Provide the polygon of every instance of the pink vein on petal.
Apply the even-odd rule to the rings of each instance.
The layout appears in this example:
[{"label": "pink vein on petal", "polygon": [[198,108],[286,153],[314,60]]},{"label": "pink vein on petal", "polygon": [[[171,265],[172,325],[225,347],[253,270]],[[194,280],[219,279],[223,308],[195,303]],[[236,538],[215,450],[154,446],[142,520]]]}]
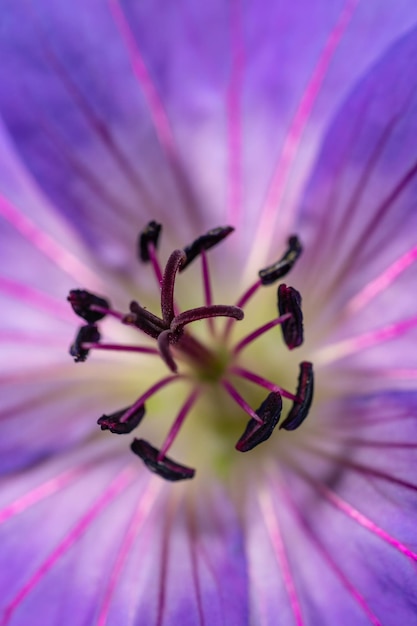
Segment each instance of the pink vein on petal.
[{"label": "pink vein on petal", "polygon": [[263,515],[263,519],[266,527],[278,562],[281,570],[285,586],[297,626],[303,626],[303,622],[300,605],[286,553],[281,533],[271,499],[271,494],[264,489],[259,493],[259,502]]},{"label": "pink vein on petal", "polygon": [[381,528],[366,516],[360,512],[354,507],[324,485],[319,484],[317,488],[330,503],[344,513],[353,520],[392,546],[400,552],[412,560],[417,561],[417,554],[410,549]]},{"label": "pink vein on petal", "polygon": [[241,138],[242,133],[241,122],[241,100],[242,80],[244,69],[244,55],[242,37],[241,8],[241,0],[233,0],[231,4],[231,37],[232,59],[231,75],[227,95],[228,142],[229,150],[229,176],[228,213],[227,222],[238,226],[241,215],[241,153],[242,149]]},{"label": "pink vein on petal", "polygon": [[[255,240],[247,265],[248,269],[259,264],[256,259],[260,249],[264,251],[269,249],[274,232],[274,225],[278,211],[278,207],[283,195],[291,172],[291,168],[294,164],[304,131],[309,121],[311,113],[330,65],[358,4],[360,0],[347,0],[336,23],[331,31],[322,51],[290,124],[277,162],[274,171],[260,214],[259,225],[255,236]],[[282,228],[285,233],[289,226],[290,216],[285,216],[286,222]]]},{"label": "pink vein on petal", "polygon": [[109,583],[106,589],[104,597],[97,620],[96,626],[105,626],[108,616],[112,599],[114,596],[125,563],[135,539],[141,527],[144,523],[161,489],[162,484],[151,478],[146,488],[139,498],[139,501],[121,546],[115,563],[113,567]]},{"label": "pink vein on petal", "polygon": [[51,316],[58,317],[66,321],[73,322],[74,316],[69,306],[63,302],[51,296],[28,285],[24,284],[0,275],[0,293],[5,294],[21,302],[28,304],[30,308],[36,308],[41,311],[49,313]]},{"label": "pink vein on petal", "polygon": [[346,312],[348,315],[356,313],[365,306],[382,291],[386,289],[411,265],[417,260],[417,245],[397,259],[377,277],[364,286],[346,305]]},{"label": "pink vein on petal", "polygon": [[83,468],[77,467],[65,471],[33,488],[0,510],[0,524],[17,514],[19,514],[38,502],[49,496],[75,481],[83,472]]},{"label": "pink vein on petal", "polygon": [[77,282],[83,282],[87,281],[96,286],[100,282],[96,275],[75,256],[56,241],[51,236],[44,232],[5,197],[0,195],[0,215],[6,219],[23,237],[39,250],[56,265]]},{"label": "pink vein on petal", "polygon": [[403,321],[391,324],[379,329],[365,333],[361,335],[332,344],[318,351],[316,357],[316,362],[322,365],[330,363],[384,342],[395,339],[406,333],[413,328],[417,326],[417,316]]},{"label": "pink vein on petal", "polygon": [[132,481],[133,477],[136,473],[131,467],[124,469],[111,483],[101,496],[94,504],[81,518],[78,522],[61,541],[42,563],[31,577],[20,589],[11,601],[6,607],[0,625],[5,626],[10,622],[14,612],[29,594],[57,562],[83,534],[94,521],[105,507],[109,505],[118,494]]},{"label": "pink vein on petal", "polygon": [[126,46],[129,55],[133,70],[147,102],[158,138],[167,155],[175,161],[175,150],[173,137],[169,122],[165,111],[155,86],[148,71],[136,41],[131,30],[126,17],[120,4],[119,0],[109,0],[110,9],[117,27]]},{"label": "pink vein on petal", "polygon": [[313,532],[312,528],[308,524],[299,507],[295,503],[289,491],[285,488],[281,486],[283,492],[286,499],[299,523],[307,534],[311,541],[315,546],[329,566],[336,574],[344,586],[358,605],[360,606],[371,622],[375,626],[382,626],[380,622],[370,609],[363,597],[335,562],[329,553]]}]

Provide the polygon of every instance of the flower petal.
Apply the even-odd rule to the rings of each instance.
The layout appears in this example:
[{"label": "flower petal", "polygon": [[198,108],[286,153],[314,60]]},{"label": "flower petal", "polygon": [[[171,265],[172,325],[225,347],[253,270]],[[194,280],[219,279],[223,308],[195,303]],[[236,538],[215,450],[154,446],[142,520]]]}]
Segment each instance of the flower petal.
[{"label": "flower petal", "polygon": [[[417,221],[414,198],[417,190],[417,152],[413,138],[417,121],[416,78],[408,61],[417,54],[417,31],[415,29],[393,46],[356,87],[341,108],[328,133],[316,168],[306,192],[300,219],[304,234],[306,252],[295,271],[301,272],[306,315],[313,321],[309,336],[322,345],[315,360],[317,364],[333,364],[336,360],[351,357],[342,363],[345,372],[360,368],[362,375],[384,378],[382,385],[396,385],[395,370],[412,372],[417,364],[413,346],[417,338],[417,319],[414,292],[417,275],[415,236]],[[386,351],[389,344],[389,365],[386,361]],[[395,373],[390,380],[388,370]],[[323,347],[324,334],[328,345]],[[384,377],[383,362],[388,378]]]}]

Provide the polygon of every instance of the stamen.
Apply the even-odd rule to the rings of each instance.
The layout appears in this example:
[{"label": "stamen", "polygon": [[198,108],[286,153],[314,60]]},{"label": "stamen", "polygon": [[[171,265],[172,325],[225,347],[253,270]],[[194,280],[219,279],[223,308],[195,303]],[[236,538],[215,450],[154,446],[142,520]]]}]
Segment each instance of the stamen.
[{"label": "stamen", "polygon": [[145,346],[136,346],[116,344],[92,343],[83,343],[83,348],[89,350],[93,349],[98,350],[120,351],[131,352],[144,353],[148,354],[159,355],[159,351],[154,348],[149,347]]},{"label": "stamen", "polygon": [[234,348],[233,352],[235,356],[237,354],[253,341],[272,328],[278,325],[286,323],[291,317],[291,313],[287,313],[283,315],[262,326],[251,333],[238,342]]},{"label": "stamen", "polygon": [[221,380],[222,384],[226,390],[229,394],[242,409],[252,418],[257,422],[262,425],[263,421],[261,417],[250,407],[229,381],[225,380]]},{"label": "stamen", "polygon": [[293,406],[285,420],[280,426],[280,429],[290,430],[294,430],[298,428],[307,416],[312,403],[314,388],[314,376],[312,363],[308,362],[302,362],[300,365],[300,371],[298,381],[297,393],[298,401],[294,402]]},{"label": "stamen", "polygon": [[101,426],[101,430],[109,430],[115,434],[127,434],[137,427],[145,414],[145,407],[143,403],[130,415],[128,420],[121,422],[120,419],[129,409],[129,407],[118,411],[110,415],[111,416],[104,415],[97,420],[97,424]]},{"label": "stamen", "polygon": [[142,439],[134,439],[131,445],[131,450],[142,459],[149,469],[163,478],[170,481],[177,481],[194,478],[195,470],[180,464],[166,456],[161,459],[158,459],[158,450]]},{"label": "stamen", "polygon": [[292,287],[288,287],[284,284],[281,284],[278,289],[278,308],[281,316],[288,314],[291,316],[282,324],[283,339],[290,350],[300,346],[303,342],[303,316],[301,308],[301,296],[299,292]]},{"label": "stamen", "polygon": [[[262,283],[260,279],[249,288],[247,290],[241,297],[236,304],[237,307],[243,309],[246,304],[250,299],[262,285]],[[232,320],[227,320],[223,336],[225,341],[228,338],[233,324]]]},{"label": "stamen", "polygon": [[243,434],[236,444],[235,448],[239,451],[246,452],[252,449],[269,438],[279,421],[282,409],[282,400],[280,394],[276,392],[270,393],[255,413],[262,419],[261,424],[256,420],[250,419]]},{"label": "stamen", "polygon": [[[106,313],[110,306],[110,302],[106,299],[93,294],[85,290],[75,289],[77,290],[71,290],[67,298],[76,314],[84,319],[89,323],[92,324],[105,317]],[[102,310],[100,310],[91,307],[94,305]]]},{"label": "stamen", "polygon": [[120,321],[123,321],[125,314],[118,311],[112,309],[106,308],[96,305],[92,305],[91,308],[92,311],[95,311],[103,314],[103,318],[105,316],[115,317],[114,318]]},{"label": "stamen", "polygon": [[161,296],[161,307],[163,322],[168,327],[175,315],[173,294],[174,294],[175,279],[176,275],[186,258],[185,253],[181,250],[175,250],[170,256],[166,265],[162,283]]},{"label": "stamen", "polygon": [[183,249],[186,256],[186,260],[182,265],[179,271],[181,272],[201,253],[208,250],[216,245],[234,231],[234,228],[230,226],[218,227],[211,230],[199,237],[191,244]]},{"label": "stamen", "polygon": [[288,248],[284,255],[275,263],[259,271],[258,274],[263,285],[270,285],[286,275],[292,268],[302,253],[302,246],[297,236],[293,235],[288,240]]},{"label": "stamen", "polygon": [[301,401],[293,394],[283,388],[268,380],[250,371],[240,367],[232,367],[229,372],[245,379],[255,383],[273,392],[278,392],[282,396],[295,402]]},{"label": "stamen", "polygon": [[[204,295],[205,306],[211,306],[212,302],[212,295],[210,277],[208,262],[207,257],[205,250],[203,250],[201,254],[202,266],[202,272]],[[210,316],[208,319],[208,326],[212,334],[214,334],[215,327],[214,326],[213,320]]]},{"label": "stamen", "polygon": [[177,417],[174,422],[158,454],[157,459],[158,462],[162,461],[166,454],[168,450],[171,446],[181,427],[187,415],[196,401],[200,393],[200,389],[196,388],[191,393],[186,400],[179,412]]},{"label": "stamen", "polygon": [[138,239],[138,255],[141,261],[145,263],[151,261],[150,247],[152,246],[153,251],[157,250],[159,238],[162,229],[162,225],[154,221],[150,221],[144,229],[140,232]]},{"label": "stamen", "polygon": [[[166,456],[199,395],[206,387],[206,383],[222,385],[229,395],[250,418],[242,435],[234,447],[241,452],[249,451],[270,437],[279,421],[282,409],[282,396],[292,400],[293,406],[280,428],[293,431],[304,421],[310,408],[313,395],[313,372],[311,362],[301,362],[296,396],[254,372],[239,367],[237,356],[244,348],[275,326],[282,325],[283,339],[290,350],[298,346],[303,342],[303,319],[300,294],[294,288],[281,284],[278,289],[278,317],[251,332],[225,354],[224,347],[213,341],[214,346],[205,346],[184,327],[207,318],[213,339],[215,317],[227,317],[223,335],[224,343],[228,337],[234,321],[244,319],[243,308],[262,285],[270,285],[288,272],[301,254],[301,246],[297,237],[293,236],[289,239],[289,248],[278,262],[260,271],[258,280],[242,294],[236,306],[213,304],[208,262],[206,252],[235,230],[229,226],[212,229],[184,248],[172,251],[162,274],[157,254],[161,225],[151,220],[140,235],[138,241],[138,255],[142,262],[151,264],[161,289],[161,318],[134,300],[130,304],[130,312],[126,314],[112,309],[108,300],[84,290],[71,290],[68,298],[74,312],[88,322],[79,331],[69,351],[76,361],[85,361],[90,350],[123,351],[159,355],[172,373],[154,384],[129,407],[101,417],[96,421],[101,428],[116,434],[127,434],[139,425],[145,414],[145,402],[166,385],[182,379],[194,380],[195,385],[180,409],[159,451],[144,439],[134,439],[130,447],[153,472],[170,481],[175,481],[193,478],[195,470],[180,464]],[[179,312],[173,298],[177,273],[182,271],[200,254],[202,262],[204,305]],[[124,324],[137,328],[156,341],[157,347],[103,343],[96,323],[107,315],[116,318]],[[255,412],[229,380],[237,376],[269,390],[269,394]],[[196,370],[195,374],[177,374],[177,360]]]},{"label": "stamen", "polygon": [[160,380],[149,388],[143,395],[139,397],[133,405],[120,417],[119,422],[121,423],[128,422],[131,418],[149,398],[161,389],[172,382],[177,381],[181,379],[185,379],[187,376],[179,374],[180,375],[171,375],[164,378]]},{"label": "stamen", "polygon": [[138,240],[138,256],[143,263],[151,262],[159,288],[162,283],[163,277],[157,254],[157,249],[160,235],[162,228],[161,224],[154,221],[150,221],[147,226],[140,234]]},{"label": "stamen", "polygon": [[74,362],[85,362],[90,350],[83,344],[95,343],[99,342],[101,336],[96,325],[89,324],[84,326],[79,329],[73,344],[71,346],[69,351],[70,355],[74,357]]}]

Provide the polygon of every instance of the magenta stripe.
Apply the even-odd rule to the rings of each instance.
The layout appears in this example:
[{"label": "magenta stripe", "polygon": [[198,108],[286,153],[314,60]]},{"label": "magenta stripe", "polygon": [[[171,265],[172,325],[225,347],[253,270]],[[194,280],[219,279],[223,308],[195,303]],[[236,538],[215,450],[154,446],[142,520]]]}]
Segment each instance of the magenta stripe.
[{"label": "magenta stripe", "polygon": [[133,479],[136,474],[136,470],[130,467],[125,469],[120,473],[116,477],[88,511],[83,515],[79,521],[61,541],[42,563],[35,572],[20,589],[11,601],[6,607],[1,622],[1,626],[6,626],[10,621],[15,611],[29,594],[58,561],[88,529],[105,507],[107,507]]},{"label": "magenta stripe", "polygon": [[120,4],[119,0],[109,0],[109,4],[115,23],[126,46],[133,70],[137,80],[142,90],[148,106],[157,136],[161,145],[170,159],[176,161],[174,142],[172,133],[168,119],[158,93],[145,64],[126,17]]},{"label": "magenta stripe", "polygon": [[116,591],[122,572],[135,540],[139,533],[149,514],[162,487],[162,483],[151,477],[144,491],[141,495],[137,506],[130,524],[125,534],[112,570],[108,586],[106,588],[97,619],[96,626],[104,626],[107,622],[110,610],[111,602],[115,595]]},{"label": "magenta stripe", "polygon": [[238,225],[241,218],[242,207],[241,186],[242,182],[241,178],[242,138],[242,119],[241,102],[244,67],[244,54],[242,36],[241,0],[232,0],[230,4],[231,19],[230,19],[232,59],[229,85],[228,85],[226,102],[228,134],[229,172],[227,223]]},{"label": "magenta stripe", "polygon": [[102,287],[101,280],[86,265],[81,262],[79,258],[67,250],[59,243],[46,233],[25,215],[5,197],[0,195],[0,215],[4,217],[23,237],[57,266],[77,282],[90,283],[96,288]]},{"label": "magenta stripe", "polygon": [[316,487],[325,498],[329,502],[336,508],[344,513],[351,519],[368,530],[406,556],[412,560],[417,561],[417,554],[376,524],[369,518],[360,512],[354,507],[346,501],[339,495],[332,491],[323,484],[314,483]]},{"label": "magenta stripe", "polygon": [[284,496],[303,530],[308,536],[310,540],[316,547],[330,567],[336,574],[344,586],[358,605],[360,606],[374,626],[381,626],[381,623],[371,610],[363,597],[331,557],[330,553],[326,549],[313,532],[305,517],[301,512],[300,508],[295,503],[289,491],[281,483],[281,489]]},{"label": "magenta stripe", "polygon": [[[247,265],[248,269],[257,265],[257,258],[260,251],[268,251],[275,232],[274,225],[279,212],[281,219],[280,226],[282,232],[288,232],[291,220],[291,214],[283,214],[277,210],[282,199],[291,174],[291,170],[295,162],[304,132],[310,120],[311,114],[336,51],[350,23],[359,0],[346,0],[341,12],[324,45],[322,51],[290,124],[277,162],[274,171],[273,177],[267,193],[265,201],[259,213],[258,228],[252,243],[252,252],[248,259]],[[282,223],[282,217],[287,218]]]},{"label": "magenta stripe", "polygon": [[17,498],[0,510],[0,524],[6,521],[16,515],[21,513],[38,502],[62,489],[77,480],[85,471],[85,466],[77,466],[77,467],[69,469],[38,485]]},{"label": "magenta stripe", "polygon": [[258,497],[260,506],[262,513],[262,519],[268,532],[269,537],[279,566],[281,571],[286,591],[288,595],[295,620],[297,626],[303,626],[304,622],[302,616],[301,607],[286,552],[277,516],[273,506],[270,492],[264,487],[260,492]]}]

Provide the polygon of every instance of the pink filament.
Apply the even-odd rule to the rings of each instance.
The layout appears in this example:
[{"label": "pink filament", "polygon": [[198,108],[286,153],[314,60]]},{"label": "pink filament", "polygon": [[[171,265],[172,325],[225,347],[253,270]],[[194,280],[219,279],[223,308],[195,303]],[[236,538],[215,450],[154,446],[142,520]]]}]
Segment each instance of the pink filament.
[{"label": "pink filament", "polygon": [[166,454],[168,450],[171,446],[179,431],[184,421],[188,414],[198,397],[200,390],[196,388],[191,393],[186,400],[179,412],[177,417],[174,422],[169,432],[167,437],[162,446],[159,452],[157,457],[157,461],[161,461]]},{"label": "pink filament", "polygon": [[184,379],[186,375],[179,375],[175,374],[166,377],[160,380],[148,389],[121,417],[119,421],[122,423],[127,422],[132,415],[154,394],[165,386],[176,380]]},{"label": "pink filament", "polygon": [[239,376],[255,383],[263,387],[268,389],[272,392],[276,392],[280,393],[284,397],[290,399],[295,402],[301,402],[297,397],[281,387],[258,375],[250,371],[240,367],[231,367],[230,373],[235,374]]},{"label": "pink filament", "polygon": [[230,382],[226,380],[222,380],[222,384],[226,390],[229,394],[242,409],[259,424],[263,424],[263,421],[250,406],[246,402],[240,395]]},{"label": "pink filament", "polygon": [[256,339],[274,327],[281,324],[290,318],[291,318],[291,313],[287,313],[283,315],[260,327],[248,335],[239,342],[234,348],[233,353],[236,355],[248,345]]},{"label": "pink filament", "polygon": [[89,350],[93,349],[96,350],[121,351],[128,352],[134,352],[150,354],[157,355],[161,355],[157,349],[145,346],[136,346],[115,344],[95,343],[83,343],[82,347]]}]

